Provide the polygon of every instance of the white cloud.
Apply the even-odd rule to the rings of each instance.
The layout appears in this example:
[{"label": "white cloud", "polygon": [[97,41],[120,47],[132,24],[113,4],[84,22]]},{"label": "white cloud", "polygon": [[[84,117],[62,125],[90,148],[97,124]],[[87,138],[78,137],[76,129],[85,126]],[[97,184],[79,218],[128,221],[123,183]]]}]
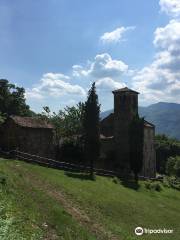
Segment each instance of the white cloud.
[{"label": "white cloud", "polygon": [[174,19],[169,22],[165,27],[157,28],[154,34],[154,45],[158,48],[158,52],[156,54],[153,62],[149,66],[145,67],[136,74],[133,78],[133,86],[139,91],[143,93],[143,99],[148,102],[151,101],[171,101],[180,102],[180,67],[179,69],[180,63],[180,21]]},{"label": "white cloud", "polygon": [[122,74],[123,73],[127,72],[128,68],[128,64],[127,66],[123,61],[119,60],[116,60],[112,59],[110,55],[106,53],[101,54],[97,55],[96,56],[93,62],[89,62],[88,66],[85,67],[78,65],[73,66],[73,74],[74,76],[83,77],[87,77],[94,81],[94,80],[108,77],[113,79],[114,78],[119,78]]},{"label": "white cloud", "polygon": [[97,89],[104,90],[113,90],[125,87],[126,85],[123,83],[112,80],[114,79],[108,78],[103,78],[101,79],[100,79],[96,81],[96,85]]},{"label": "white cloud", "polygon": [[73,68],[73,76],[84,81],[90,82],[95,81],[98,88],[98,89],[102,89],[111,90],[123,87],[124,85],[121,80],[121,76],[124,74],[128,75],[128,65],[123,62],[124,61],[112,59],[112,57],[107,53],[102,53],[104,54],[99,54],[95,56],[94,61],[90,62],[89,60],[88,65],[84,67],[80,65],[74,65]]},{"label": "white cloud", "polygon": [[48,99],[52,99],[51,102],[55,98],[61,98],[61,104],[66,98],[66,102],[70,100],[74,102],[74,100],[79,101],[85,98],[87,91],[90,87],[90,83],[95,81],[99,93],[101,93],[101,90],[109,92],[112,90],[124,87],[125,85],[121,80],[121,75],[128,75],[129,72],[127,64],[120,60],[114,59],[107,53],[105,53],[96,55],[93,61],[89,61],[84,66],[80,65],[76,65],[72,66],[72,71],[68,76],[61,73],[47,73],[43,75],[38,84],[34,85],[31,89],[26,89],[26,96],[28,100],[38,99],[44,101]]},{"label": "white cloud", "polygon": [[180,15],[180,1],[178,0],[160,0],[159,2],[161,9],[162,12],[164,12],[170,16],[175,17],[179,17]]},{"label": "white cloud", "polygon": [[111,32],[106,32],[100,37],[100,41],[102,41],[104,43],[116,43],[121,41],[122,40],[125,33],[126,32],[130,30],[134,30],[136,28],[132,26],[131,27],[127,27],[121,26],[123,27],[120,27]]},{"label": "white cloud", "polygon": [[27,95],[26,93],[27,98],[35,98],[39,99],[49,97],[58,97],[66,95],[72,95],[85,96],[86,94],[85,90],[80,86],[76,84],[72,84],[67,81],[71,78],[67,76],[60,73],[47,73],[42,76],[42,77],[39,84],[31,89],[27,89]]},{"label": "white cloud", "polygon": [[170,51],[174,50],[179,47],[180,41],[180,21],[174,19],[170,21],[165,27],[161,27],[156,29],[154,35],[155,33],[154,43],[156,47],[164,48],[170,50]]},{"label": "white cloud", "polygon": [[31,89],[26,89],[26,91],[25,95],[26,99],[35,99],[39,100],[43,99],[43,96],[41,92],[38,88],[34,87]]}]

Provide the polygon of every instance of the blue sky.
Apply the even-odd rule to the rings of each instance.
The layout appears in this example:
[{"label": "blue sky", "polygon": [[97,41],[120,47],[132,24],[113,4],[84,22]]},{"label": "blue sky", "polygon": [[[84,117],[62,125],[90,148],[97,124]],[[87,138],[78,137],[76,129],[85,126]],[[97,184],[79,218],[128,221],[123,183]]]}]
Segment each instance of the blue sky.
[{"label": "blue sky", "polygon": [[112,90],[118,88],[127,86],[141,92],[140,99],[140,105],[146,105],[160,101],[180,102],[180,71],[177,66],[180,62],[180,28],[180,0],[153,0],[149,1],[143,0],[93,0],[89,1],[77,0],[40,0],[36,1],[28,0],[0,0],[0,70],[1,78],[5,78],[14,83],[25,88],[27,101],[33,110],[41,111],[42,106],[49,105],[51,109],[56,111],[67,105],[72,105],[85,100],[87,92],[92,82],[96,81],[97,89],[103,110],[112,108],[113,102]]}]

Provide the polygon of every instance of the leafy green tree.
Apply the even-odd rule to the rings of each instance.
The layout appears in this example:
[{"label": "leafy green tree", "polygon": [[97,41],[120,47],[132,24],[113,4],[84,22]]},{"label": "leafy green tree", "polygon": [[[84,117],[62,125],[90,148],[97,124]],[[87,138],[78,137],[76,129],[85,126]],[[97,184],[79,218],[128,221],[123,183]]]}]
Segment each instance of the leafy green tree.
[{"label": "leafy green tree", "polygon": [[177,177],[180,178],[180,156],[176,156],[176,162],[174,167],[175,171]]},{"label": "leafy green tree", "polygon": [[83,103],[79,103],[75,106],[70,107],[66,106],[64,110],[60,110],[57,114],[55,112],[51,112],[51,111],[48,106],[43,107],[43,112],[38,116],[41,118],[48,121],[54,125],[55,129],[55,141],[58,146],[59,141],[60,143],[61,138],[67,138],[71,139],[75,137],[75,136],[82,135],[83,127],[82,123],[83,115],[84,104]]},{"label": "leafy green tree", "polygon": [[130,135],[129,133],[130,141],[130,167],[133,173],[134,173],[135,181],[138,181],[138,175],[140,172],[142,168],[143,162],[143,153],[144,135],[144,118],[139,118],[138,114],[131,122],[130,127]]},{"label": "leafy green tree", "polygon": [[29,107],[26,103],[25,96],[25,92],[24,88],[18,87],[13,84],[11,84],[5,79],[0,79],[0,112],[4,115],[8,116],[12,115],[27,116],[31,116],[32,114],[32,112]]},{"label": "leafy green tree", "polygon": [[166,164],[166,173],[170,176],[174,176],[178,178],[180,178],[180,156],[176,156],[174,157],[169,157]]},{"label": "leafy green tree", "polygon": [[169,157],[166,164],[166,173],[170,176],[175,175],[175,167],[174,169],[176,162],[176,158],[174,157]]},{"label": "leafy green tree", "polygon": [[88,93],[88,97],[84,107],[84,117],[83,115],[84,121],[83,119],[84,127],[84,138],[85,150],[85,154],[86,158],[90,164],[91,170],[91,174],[93,177],[94,167],[94,162],[98,160],[100,149],[100,140],[99,136],[100,132],[100,126],[99,117],[100,109],[100,105],[98,102],[98,95],[96,94],[96,90],[95,83],[93,83],[91,88]]},{"label": "leafy green tree", "polygon": [[156,157],[156,162],[157,172],[162,173],[160,174],[165,174],[166,170],[166,164],[169,157],[175,157],[176,155],[180,155],[180,141],[179,141],[176,139],[170,138],[163,134],[161,135],[156,135],[155,139]]}]

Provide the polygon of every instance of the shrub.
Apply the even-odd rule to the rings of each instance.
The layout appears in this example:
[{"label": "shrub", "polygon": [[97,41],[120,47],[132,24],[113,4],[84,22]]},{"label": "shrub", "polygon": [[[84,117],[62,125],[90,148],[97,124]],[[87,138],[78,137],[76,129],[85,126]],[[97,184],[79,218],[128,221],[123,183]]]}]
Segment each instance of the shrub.
[{"label": "shrub", "polygon": [[167,176],[166,175],[163,179],[163,183],[162,183],[164,187],[170,187],[169,181],[169,177]]},{"label": "shrub", "polygon": [[121,181],[116,177],[113,177],[112,181],[116,184],[117,184]]},{"label": "shrub", "polygon": [[174,167],[175,173],[177,177],[180,177],[180,156],[177,156],[176,158],[176,162]]},{"label": "shrub", "polygon": [[166,166],[166,172],[168,175],[169,176],[173,176],[180,177],[180,156],[175,156],[177,157],[172,157],[168,158]]},{"label": "shrub", "polygon": [[60,153],[61,157],[60,158],[67,161],[79,164],[80,163],[82,163],[83,159],[83,148],[80,142],[76,140],[72,139],[67,139],[62,145],[60,150],[61,154]]},{"label": "shrub", "polygon": [[164,180],[164,185],[168,187],[171,187],[175,189],[180,190],[180,178],[178,178],[174,176],[169,176],[171,177],[166,177]]},{"label": "shrub", "polygon": [[157,182],[153,182],[152,185],[152,189],[156,191],[161,191],[162,189],[161,184]]},{"label": "shrub", "polygon": [[149,190],[161,191],[162,189],[161,184],[158,182],[152,182],[148,180],[148,181],[145,182],[145,188]]},{"label": "shrub", "polygon": [[7,181],[6,176],[0,176],[0,184],[5,185]]},{"label": "shrub", "polygon": [[174,157],[169,157],[166,164],[166,173],[170,176],[174,175],[175,173],[175,169],[174,168],[176,160]]},{"label": "shrub", "polygon": [[151,182],[149,180],[145,182],[145,188],[150,190],[151,188]]},{"label": "shrub", "polygon": [[96,176],[94,172],[89,174],[91,175],[90,176],[91,180],[95,181],[96,180]]},{"label": "shrub", "polygon": [[176,155],[180,155],[180,141],[179,141],[175,139],[170,138],[164,135],[157,135],[155,139],[156,157],[156,162],[157,172],[162,173],[160,174],[165,174],[166,170],[166,164],[169,157],[175,157]]}]

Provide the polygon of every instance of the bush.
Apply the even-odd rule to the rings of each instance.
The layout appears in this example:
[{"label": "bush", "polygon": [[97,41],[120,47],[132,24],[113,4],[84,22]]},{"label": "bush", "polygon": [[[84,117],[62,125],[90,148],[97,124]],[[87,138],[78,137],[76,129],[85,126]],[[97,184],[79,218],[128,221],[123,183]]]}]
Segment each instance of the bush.
[{"label": "bush", "polygon": [[154,182],[147,180],[149,181],[145,182],[145,188],[149,190],[161,191],[162,189],[161,184],[158,182]]},{"label": "bush", "polygon": [[6,176],[0,176],[0,184],[5,185],[7,181]]},{"label": "bush", "polygon": [[171,187],[175,189],[180,190],[180,178],[178,178],[174,176],[169,176],[171,177],[166,177],[164,180],[164,186],[169,187]]},{"label": "bush", "polygon": [[152,185],[152,189],[156,191],[161,191],[162,189],[161,184],[157,182],[153,182]]},{"label": "bush", "polygon": [[170,187],[169,181],[169,177],[167,176],[166,175],[163,179],[163,183],[162,183],[164,187]]},{"label": "bush", "polygon": [[89,174],[91,175],[90,176],[91,180],[95,181],[96,180],[96,176],[94,172]]},{"label": "bush", "polygon": [[168,175],[169,176],[173,176],[180,177],[180,156],[175,156],[177,157],[172,157],[168,158],[168,160],[166,166],[166,172]]},{"label": "bush", "polygon": [[170,138],[164,135],[157,135],[155,139],[156,157],[156,162],[157,172],[163,174],[165,174],[166,170],[166,164],[169,157],[174,157],[178,155],[180,155],[180,141],[176,140],[177,139]]},{"label": "bush", "polygon": [[82,143],[77,140],[71,139],[67,139],[62,145],[60,149],[60,155],[59,153],[57,157],[59,160],[59,158],[66,161],[74,163],[79,164],[83,162],[83,156],[84,156]]},{"label": "bush", "polygon": [[166,173],[170,176],[175,175],[175,171],[174,166],[175,168],[176,159],[173,157],[169,157],[166,164]]},{"label": "bush", "polygon": [[151,182],[150,181],[146,181],[145,184],[145,188],[150,190],[151,188]]},{"label": "bush", "polygon": [[119,178],[115,177],[113,177],[112,181],[116,184],[120,183],[120,182]]},{"label": "bush", "polygon": [[177,177],[180,177],[180,156],[177,156],[176,158],[176,162],[174,167],[175,173]]}]

